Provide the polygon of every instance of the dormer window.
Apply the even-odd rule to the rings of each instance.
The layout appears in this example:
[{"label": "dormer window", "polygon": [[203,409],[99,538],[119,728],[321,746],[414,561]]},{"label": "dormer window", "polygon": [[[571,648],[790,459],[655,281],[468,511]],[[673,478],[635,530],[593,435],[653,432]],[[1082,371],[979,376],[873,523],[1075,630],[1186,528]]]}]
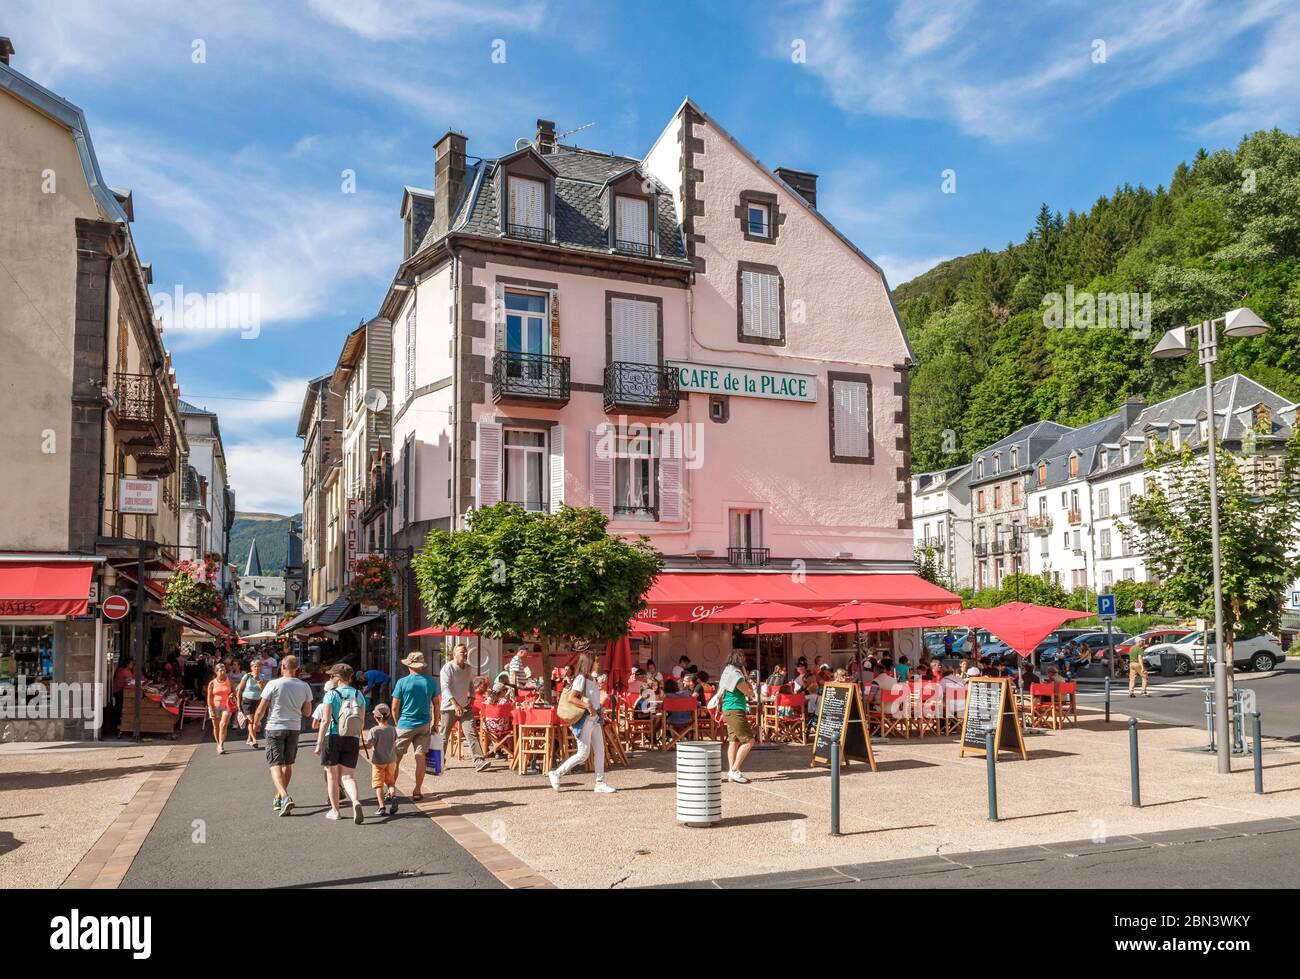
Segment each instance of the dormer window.
[{"label": "dormer window", "polygon": [[1176,425],[1171,428],[1170,435],[1170,440],[1171,446],[1175,449],[1181,448],[1182,441],[1181,428]]},{"label": "dormer window", "polygon": [[994,453],[992,457],[993,471],[994,474],[999,474],[1001,470],[1001,462],[1000,453]]},{"label": "dormer window", "polygon": [[1075,453],[1070,453],[1068,466],[1070,478],[1076,478],[1079,473],[1079,456]]},{"label": "dormer window", "polygon": [[1208,439],[1208,428],[1206,416],[1202,415],[1198,417],[1197,424],[1198,438],[1201,443],[1205,443]]},{"label": "dormer window", "polygon": [[1129,463],[1131,456],[1130,444],[1126,441],[1125,441],[1122,447],[1122,461],[1125,465]]},{"label": "dormer window", "polygon": [[1100,450],[1099,459],[1100,468],[1103,472],[1109,468],[1110,458],[1109,449],[1103,448]]},{"label": "dormer window", "polygon": [[1146,450],[1149,452],[1153,452],[1157,447],[1159,439],[1157,433],[1153,431],[1147,431],[1145,441]]},{"label": "dormer window", "polygon": [[508,180],[508,234],[540,241],[546,238],[546,185],[543,181],[520,177],[510,176]]},{"label": "dormer window", "polygon": [[1253,417],[1253,424],[1256,428],[1267,431],[1271,429],[1271,417],[1268,407],[1261,405],[1255,409]]},{"label": "dormer window", "polygon": [[615,245],[618,250],[635,252],[641,254],[649,254],[649,230],[650,226],[648,203],[644,198],[616,195],[615,200]]},{"label": "dormer window", "polygon": [[977,478],[983,478],[985,469],[984,464],[984,460],[981,456],[977,461],[976,467],[977,471]]},{"label": "dormer window", "polygon": [[1039,463],[1037,481],[1039,486],[1045,485],[1047,478],[1047,466],[1043,463]]},{"label": "dormer window", "polygon": [[1012,447],[1010,451],[1010,465],[1013,470],[1018,469],[1019,465],[1019,454],[1018,447]]}]

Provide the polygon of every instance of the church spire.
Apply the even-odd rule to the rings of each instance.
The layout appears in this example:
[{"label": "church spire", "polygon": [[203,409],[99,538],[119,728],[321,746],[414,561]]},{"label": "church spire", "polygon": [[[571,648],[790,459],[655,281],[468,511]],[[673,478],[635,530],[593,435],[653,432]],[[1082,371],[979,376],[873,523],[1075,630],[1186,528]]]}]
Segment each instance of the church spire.
[{"label": "church spire", "polygon": [[261,577],[263,573],[261,567],[256,544],[256,538],[254,538],[251,543],[250,549],[244,574],[245,577]]}]

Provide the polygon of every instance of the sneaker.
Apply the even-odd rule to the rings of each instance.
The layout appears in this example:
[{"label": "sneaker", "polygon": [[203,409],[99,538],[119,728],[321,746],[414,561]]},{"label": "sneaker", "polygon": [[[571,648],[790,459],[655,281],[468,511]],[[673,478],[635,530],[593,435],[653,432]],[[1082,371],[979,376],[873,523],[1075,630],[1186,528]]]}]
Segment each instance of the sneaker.
[{"label": "sneaker", "polygon": [[281,812],[282,804],[282,800],[278,795],[273,798],[273,811],[277,813]]},{"label": "sneaker", "polygon": [[359,825],[364,822],[364,815],[363,808],[359,802],[353,806],[353,820],[355,824]]},{"label": "sneaker", "polygon": [[741,784],[748,784],[750,780],[742,773],[738,771],[730,771],[727,777],[730,782]]},{"label": "sneaker", "polygon": [[1130,698],[1135,698],[1137,694],[1130,692],[1129,695]]},{"label": "sneaker", "polygon": [[595,784],[594,791],[595,793],[606,794],[610,794],[616,791],[614,788],[603,781],[599,781]]},{"label": "sneaker", "polygon": [[386,807],[381,806],[375,809],[374,815],[377,817],[383,817],[389,815],[388,811]]},{"label": "sneaker", "polygon": [[341,817],[339,810],[333,810],[333,809],[326,813],[325,818],[328,820],[338,821]]},{"label": "sneaker", "polygon": [[560,778],[557,772],[553,771],[548,773],[548,777],[550,784],[554,791],[559,792],[560,790]]},{"label": "sneaker", "polygon": [[389,816],[397,815],[398,807],[396,802],[392,801],[380,812]]},{"label": "sneaker", "polygon": [[294,807],[294,803],[291,797],[285,796],[280,809],[280,817],[288,816],[292,811]]},{"label": "sneaker", "polygon": [[490,762],[486,757],[476,764],[475,768],[477,772],[485,772],[490,766]]}]

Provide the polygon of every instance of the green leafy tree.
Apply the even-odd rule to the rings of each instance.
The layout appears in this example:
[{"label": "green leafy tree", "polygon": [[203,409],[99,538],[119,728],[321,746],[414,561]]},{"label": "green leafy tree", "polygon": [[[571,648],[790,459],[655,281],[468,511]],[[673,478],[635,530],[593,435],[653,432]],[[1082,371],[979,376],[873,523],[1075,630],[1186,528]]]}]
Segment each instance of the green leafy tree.
[{"label": "green leafy tree", "polygon": [[[1226,659],[1231,662],[1231,636],[1252,636],[1278,629],[1286,590],[1300,573],[1300,467],[1300,432],[1298,428],[1278,453],[1235,456],[1220,450],[1218,456],[1219,511]],[[1147,456],[1147,469],[1159,472],[1148,479],[1147,492],[1131,501],[1131,524],[1121,524],[1122,530],[1133,529],[1150,570],[1159,578],[1166,611],[1213,620],[1214,612],[1209,477],[1205,457],[1186,448],[1177,451],[1162,443]]]},{"label": "green leafy tree", "polygon": [[548,660],[557,641],[566,637],[608,640],[626,634],[629,620],[645,606],[644,596],[663,567],[663,558],[644,537],[631,541],[606,533],[607,519],[597,509],[564,507],[557,513],[531,513],[514,504],[502,503],[473,511],[467,531],[432,531],[413,563],[423,605],[430,619],[442,625],[454,624],[492,638],[538,634]]},{"label": "green leafy tree", "polygon": [[933,584],[942,585],[942,574],[935,548],[928,546],[917,546],[914,553],[914,561],[917,575],[923,579]]}]

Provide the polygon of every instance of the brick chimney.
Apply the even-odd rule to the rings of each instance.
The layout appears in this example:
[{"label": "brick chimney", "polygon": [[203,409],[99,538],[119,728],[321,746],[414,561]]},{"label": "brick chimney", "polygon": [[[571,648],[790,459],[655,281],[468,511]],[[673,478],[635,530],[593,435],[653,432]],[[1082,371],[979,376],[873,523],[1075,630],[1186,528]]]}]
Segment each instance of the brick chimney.
[{"label": "brick chimney", "polygon": [[778,177],[806,200],[809,205],[816,209],[817,179],[817,174],[784,167],[776,167],[775,172]]},{"label": "brick chimney", "polygon": [[1147,406],[1146,398],[1139,396],[1126,398],[1121,410],[1122,422],[1124,429],[1129,428],[1137,419]]},{"label": "brick chimney", "polygon": [[433,225],[437,235],[445,234],[450,226],[453,213],[463,196],[466,182],[466,153],[467,139],[463,134],[450,130],[435,143],[435,172]]},{"label": "brick chimney", "polygon": [[555,123],[550,120],[538,119],[535,143],[537,149],[540,154],[546,155],[554,152],[556,145]]},{"label": "brick chimney", "polygon": [[6,36],[0,36],[0,61],[7,66],[10,62],[11,56],[16,52],[10,38]]}]

